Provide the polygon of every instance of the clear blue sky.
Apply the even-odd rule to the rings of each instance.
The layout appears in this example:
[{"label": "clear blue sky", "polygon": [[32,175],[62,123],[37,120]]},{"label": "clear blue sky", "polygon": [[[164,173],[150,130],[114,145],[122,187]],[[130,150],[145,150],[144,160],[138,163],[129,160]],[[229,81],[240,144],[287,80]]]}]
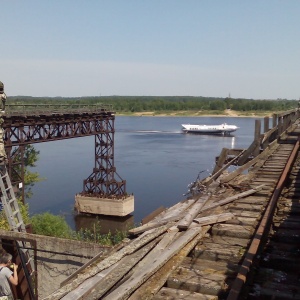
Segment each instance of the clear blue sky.
[{"label": "clear blue sky", "polygon": [[50,96],[144,95],[177,96],[183,95],[196,96],[226,97],[230,94],[232,98],[275,99],[279,98],[300,99],[300,0],[294,0],[147,0],[81,0],[0,0],[1,16],[0,81],[4,82],[7,95]]}]

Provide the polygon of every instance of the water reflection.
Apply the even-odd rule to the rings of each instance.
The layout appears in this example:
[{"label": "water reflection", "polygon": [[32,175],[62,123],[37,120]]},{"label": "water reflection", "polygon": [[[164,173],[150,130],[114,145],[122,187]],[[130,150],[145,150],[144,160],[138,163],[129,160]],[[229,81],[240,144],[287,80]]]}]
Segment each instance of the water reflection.
[{"label": "water reflection", "polygon": [[87,229],[93,232],[97,230],[101,234],[105,234],[109,232],[113,234],[117,232],[125,232],[134,226],[134,216],[130,215],[122,217],[115,217],[111,216],[97,215],[97,217],[94,215],[79,214],[74,216],[75,225],[76,231],[83,229]]},{"label": "water reflection", "polygon": [[231,148],[234,149],[235,147],[235,137],[232,137],[231,144]]}]

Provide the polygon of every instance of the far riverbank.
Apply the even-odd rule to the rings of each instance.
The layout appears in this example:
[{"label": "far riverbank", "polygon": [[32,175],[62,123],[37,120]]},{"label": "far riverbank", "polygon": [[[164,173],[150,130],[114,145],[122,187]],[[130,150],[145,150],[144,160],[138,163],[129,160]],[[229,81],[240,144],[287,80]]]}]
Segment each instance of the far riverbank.
[{"label": "far riverbank", "polygon": [[117,113],[117,115],[122,116],[135,116],[140,117],[145,116],[145,117],[149,116],[154,117],[152,116],[161,117],[177,117],[175,116],[182,117],[242,117],[259,118],[268,116],[271,117],[276,112],[261,112],[253,111],[243,112],[226,109],[228,110],[220,111],[172,111],[168,112],[164,111],[160,112],[161,111],[151,111],[145,112],[147,111],[139,112]]}]

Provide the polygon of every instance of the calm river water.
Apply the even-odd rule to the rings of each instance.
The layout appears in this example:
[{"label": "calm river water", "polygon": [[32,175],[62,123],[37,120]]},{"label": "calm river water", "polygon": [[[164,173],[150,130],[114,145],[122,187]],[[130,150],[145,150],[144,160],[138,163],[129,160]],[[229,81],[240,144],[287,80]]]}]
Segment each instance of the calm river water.
[{"label": "calm river water", "polygon": [[[207,177],[214,167],[215,157],[219,155],[223,147],[230,148],[246,148],[253,142],[255,118],[191,117],[133,117],[117,116],[115,123],[115,164],[118,174],[127,181],[127,192],[135,195],[135,211],[133,215],[123,218],[116,218],[104,217],[99,220],[104,232],[115,228],[120,230],[127,226],[139,223],[142,219],[160,206],[169,207],[186,198],[183,194],[187,193],[187,185],[195,180],[201,171],[201,178]],[[37,165],[34,170],[47,180],[35,184],[33,188],[33,198],[26,200],[29,204],[31,214],[47,212],[64,215],[72,228],[87,227],[95,218],[74,215],[73,208],[75,194],[83,190],[83,180],[91,174],[94,166],[94,136],[37,144],[33,145],[40,153]],[[220,124],[224,122],[241,127],[231,136],[219,136],[182,134],[181,129],[181,124],[188,123],[193,124]]]}]

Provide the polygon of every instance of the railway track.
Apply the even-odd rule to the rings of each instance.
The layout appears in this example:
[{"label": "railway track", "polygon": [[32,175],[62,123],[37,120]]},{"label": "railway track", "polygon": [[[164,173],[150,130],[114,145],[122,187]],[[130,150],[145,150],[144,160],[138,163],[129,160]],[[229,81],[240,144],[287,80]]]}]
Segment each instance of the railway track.
[{"label": "railway track", "polygon": [[275,213],[273,216],[271,229],[264,247],[260,253],[260,258],[255,267],[252,283],[247,287],[248,295],[247,299],[251,300],[258,299],[300,299],[300,203],[299,199],[300,193],[300,153],[295,151],[294,161],[290,172],[282,175],[286,177],[286,181],[276,205]]},{"label": "railway track", "polygon": [[[300,290],[298,286],[300,282],[300,241],[299,236],[300,222],[299,218],[300,208],[300,157],[297,150],[294,150],[296,158],[290,158],[296,143],[288,140],[282,144],[262,163],[246,176],[243,181],[239,183],[239,187],[255,188],[263,183],[264,188],[252,195],[235,201],[222,208],[218,207],[213,211],[209,211],[210,214],[225,212],[233,213],[235,217],[231,220],[211,226],[208,236],[202,240],[184,260],[182,264],[174,270],[167,280],[165,286],[154,296],[154,300],[171,299],[204,299],[208,300],[217,299],[300,299]],[[277,197],[280,193],[279,189],[284,189],[277,206]],[[276,213],[271,224],[273,211],[276,207]],[[223,198],[228,192],[228,187],[222,194]],[[256,256],[260,257],[259,261],[254,260]],[[270,197],[275,203],[269,203]],[[292,169],[288,171],[289,163]]]}]

